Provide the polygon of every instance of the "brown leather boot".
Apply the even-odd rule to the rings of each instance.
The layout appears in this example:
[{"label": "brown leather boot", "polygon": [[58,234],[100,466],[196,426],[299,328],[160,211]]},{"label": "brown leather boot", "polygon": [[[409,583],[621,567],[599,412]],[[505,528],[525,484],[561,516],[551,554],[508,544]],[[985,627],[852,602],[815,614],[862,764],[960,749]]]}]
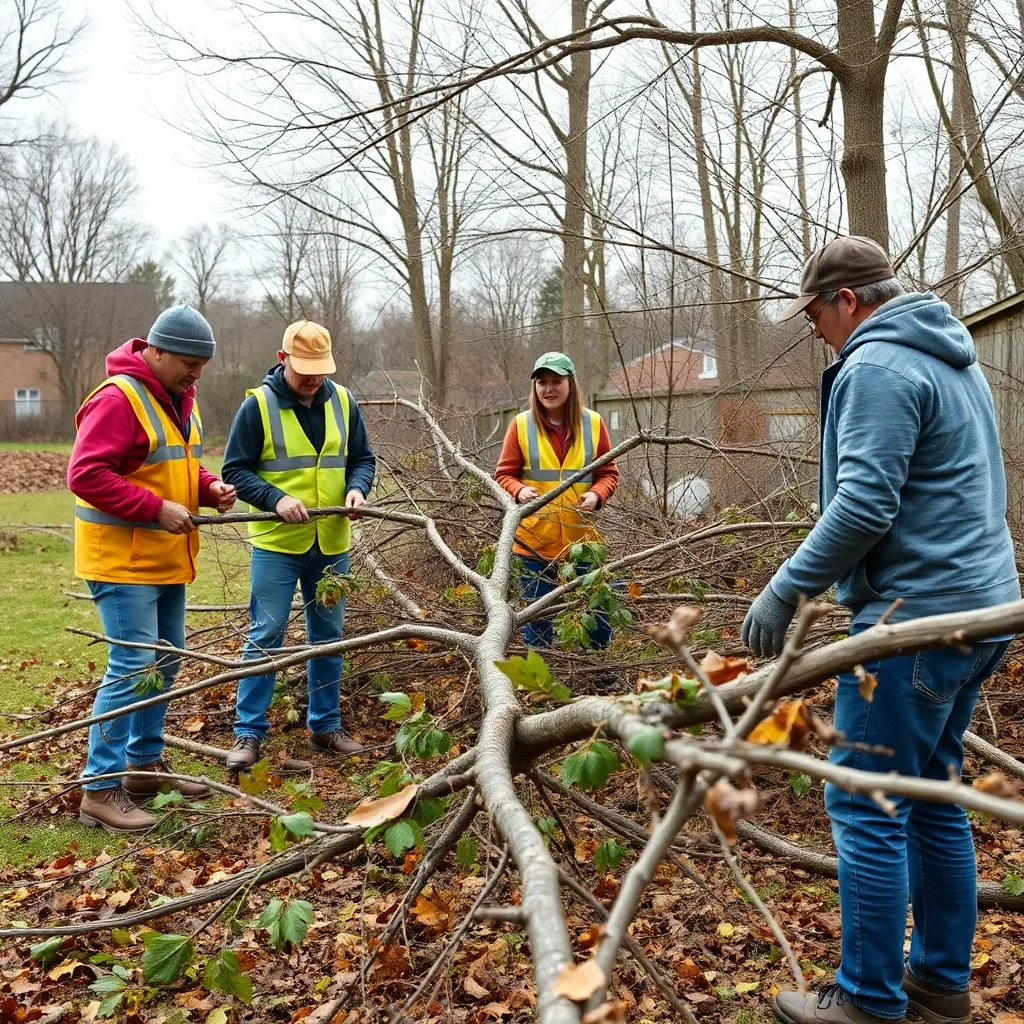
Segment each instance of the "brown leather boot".
[{"label": "brown leather boot", "polygon": [[309,748],[315,751],[337,757],[347,757],[361,752],[365,749],[363,744],[356,740],[343,729],[340,728],[328,734],[316,735],[310,735],[308,743]]},{"label": "brown leather boot", "polygon": [[79,814],[79,821],[89,827],[101,827],[110,832],[137,832],[150,830],[157,824],[157,818],[136,807],[128,795],[118,786],[95,791],[87,790],[83,791]]},{"label": "brown leather boot", "polygon": [[260,742],[256,737],[248,735],[236,739],[234,745],[228,753],[226,760],[226,766],[231,772],[245,771],[252,767],[260,758]]},{"label": "brown leather boot", "polygon": [[910,1010],[929,1024],[970,1024],[972,1013],[969,992],[944,989],[922,980],[913,975],[909,969],[905,970],[902,986],[908,997]]},{"label": "brown leather boot", "polygon": [[180,791],[185,798],[192,799],[202,799],[211,796],[211,789],[204,784],[185,781],[156,778],[151,775],[147,777],[146,773],[154,773],[173,774],[174,769],[165,759],[141,766],[127,765],[128,770],[140,774],[126,775],[123,780],[122,786],[125,792],[135,799],[147,799],[156,796],[164,786]]},{"label": "brown leather boot", "polygon": [[851,1003],[847,993],[837,984],[830,984],[815,992],[804,994],[786,990],[778,992],[773,999],[773,1008],[776,1018],[783,1024],[903,1024],[906,1018],[899,1018],[898,1022],[878,1017],[859,1009]]}]

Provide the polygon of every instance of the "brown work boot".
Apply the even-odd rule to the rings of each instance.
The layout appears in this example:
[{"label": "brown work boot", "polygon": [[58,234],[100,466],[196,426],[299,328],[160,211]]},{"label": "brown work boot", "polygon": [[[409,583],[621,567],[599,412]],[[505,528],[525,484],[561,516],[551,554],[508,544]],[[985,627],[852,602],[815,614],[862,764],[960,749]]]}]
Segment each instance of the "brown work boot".
[{"label": "brown work boot", "polygon": [[365,749],[363,744],[357,741],[343,729],[340,728],[328,734],[316,735],[310,735],[308,743],[309,748],[315,751],[337,757],[347,757],[361,752]]},{"label": "brown work boot", "polygon": [[792,991],[779,991],[773,999],[773,1009],[776,1017],[784,1024],[876,1024],[887,1019],[878,1017],[859,1009],[851,1002],[847,993],[836,983],[824,987],[818,992],[804,994]]},{"label": "brown work boot", "polygon": [[969,1024],[972,1015],[969,992],[945,989],[917,978],[906,968],[902,986],[909,999],[908,1009],[930,1024]]},{"label": "brown work boot", "polygon": [[157,824],[157,819],[136,806],[120,786],[98,790],[83,790],[79,813],[79,821],[89,827],[101,827],[110,832],[137,832],[150,830]]},{"label": "brown work boot", "polygon": [[248,735],[237,738],[226,759],[226,765],[229,771],[235,772],[244,771],[250,768],[260,759],[260,740],[254,736]]},{"label": "brown work boot", "polygon": [[135,799],[149,799],[160,793],[163,787],[179,790],[186,799],[202,799],[211,796],[211,788],[205,784],[180,780],[162,779],[146,773],[174,774],[174,769],[165,759],[145,765],[136,766],[128,764],[127,768],[137,774],[125,775],[121,786],[129,796]]}]

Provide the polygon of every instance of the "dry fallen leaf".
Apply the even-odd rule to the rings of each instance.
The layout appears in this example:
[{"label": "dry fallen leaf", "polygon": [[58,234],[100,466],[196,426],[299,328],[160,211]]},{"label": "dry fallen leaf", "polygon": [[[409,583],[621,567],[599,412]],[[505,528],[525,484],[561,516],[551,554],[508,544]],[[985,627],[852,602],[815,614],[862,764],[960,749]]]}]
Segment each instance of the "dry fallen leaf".
[{"label": "dry fallen leaf", "polygon": [[83,968],[95,976],[95,973],[91,967],[76,959],[71,959],[64,961],[55,967],[47,974],[47,978],[54,981],[66,976],[72,976],[78,968]]},{"label": "dry fallen leaf", "polygon": [[693,627],[701,617],[702,613],[700,609],[690,605],[679,605],[673,611],[667,623],[647,626],[646,632],[661,644],[672,649],[677,649],[685,644],[689,633]]},{"label": "dry fallen leaf", "polygon": [[564,997],[574,1001],[585,1001],[607,982],[603,972],[595,958],[591,958],[581,964],[565,964],[556,978],[553,991],[555,995]]},{"label": "dry fallen leaf", "polygon": [[490,992],[480,984],[472,976],[466,976],[463,985],[465,991],[474,999],[482,999],[489,996]]},{"label": "dry fallen leaf", "polygon": [[675,964],[675,969],[680,978],[691,986],[695,985],[702,989],[707,990],[711,990],[711,983],[705,974],[701,969],[691,958],[688,957]]},{"label": "dry fallen leaf", "polygon": [[804,700],[798,699],[781,703],[770,716],[762,720],[752,731],[748,737],[749,742],[766,745],[785,744],[792,750],[805,750],[808,733],[811,726],[811,716]]},{"label": "dry fallen leaf", "polygon": [[760,982],[756,981],[752,982],[738,982],[735,987],[738,994],[745,994],[756,991],[760,986]]},{"label": "dry fallen leaf", "polygon": [[720,685],[730,681],[749,671],[750,667],[749,663],[745,658],[735,657],[722,657],[713,650],[709,650],[699,665],[712,685]]},{"label": "dry fallen leaf", "polygon": [[863,666],[858,664],[854,666],[853,671],[855,676],[859,682],[859,694],[866,702],[873,702],[873,694],[878,685],[878,681],[876,676],[866,670]]},{"label": "dry fallen leaf", "polygon": [[390,796],[375,800],[363,800],[346,817],[343,823],[368,828],[390,821],[401,816],[414,799],[418,789],[417,783],[411,783]]},{"label": "dry fallen leaf", "polygon": [[204,718],[198,715],[194,715],[186,718],[182,723],[182,727],[186,732],[194,734],[200,732],[204,727],[206,723]]},{"label": "dry fallen leaf", "polygon": [[423,893],[418,897],[411,913],[418,923],[434,931],[443,931],[447,930],[451,922],[452,909],[451,904],[452,892],[432,891],[429,897]]},{"label": "dry fallen leaf", "polygon": [[602,1024],[602,1022],[610,1022],[610,1024],[623,1024],[627,1019],[628,1008],[629,1004],[623,1000],[605,1001],[594,1009],[585,1014],[582,1018],[582,1024]]},{"label": "dry fallen leaf", "polygon": [[1006,798],[1012,798],[1016,796],[1020,785],[1011,781],[998,771],[993,771],[981,778],[974,781],[973,787],[990,795]]},{"label": "dry fallen leaf", "polygon": [[735,926],[727,922],[721,922],[717,927],[717,931],[719,936],[727,938],[732,937],[735,933]]},{"label": "dry fallen leaf", "polygon": [[726,780],[721,780],[708,790],[704,801],[706,809],[731,846],[736,843],[735,822],[756,813],[760,805],[760,797],[755,789],[738,789]]},{"label": "dry fallen leaf", "polygon": [[121,908],[126,906],[132,899],[138,888],[134,888],[126,891],[117,891],[111,894],[107,898],[107,905],[114,908]]},{"label": "dry fallen leaf", "polygon": [[642,587],[637,581],[631,581],[627,587],[627,592],[631,599],[636,600],[642,596]]}]

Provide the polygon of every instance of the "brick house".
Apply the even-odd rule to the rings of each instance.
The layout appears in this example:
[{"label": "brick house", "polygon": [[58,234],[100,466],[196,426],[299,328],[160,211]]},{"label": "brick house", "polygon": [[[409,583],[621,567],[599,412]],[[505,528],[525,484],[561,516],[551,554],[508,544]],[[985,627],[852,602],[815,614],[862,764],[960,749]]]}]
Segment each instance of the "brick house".
[{"label": "brick house", "polygon": [[144,336],[158,313],[154,287],[149,283],[88,283],[0,282],[0,437],[57,436],[70,432],[73,414],[82,397],[103,378],[103,359],[107,352],[132,337]]}]

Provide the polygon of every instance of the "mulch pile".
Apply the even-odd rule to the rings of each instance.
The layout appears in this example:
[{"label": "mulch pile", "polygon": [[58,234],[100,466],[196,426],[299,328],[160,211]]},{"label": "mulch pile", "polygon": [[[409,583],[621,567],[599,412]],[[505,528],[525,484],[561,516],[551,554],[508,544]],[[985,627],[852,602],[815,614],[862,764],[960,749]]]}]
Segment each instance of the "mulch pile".
[{"label": "mulch pile", "polygon": [[66,475],[68,455],[64,453],[33,450],[19,451],[0,451],[0,494],[11,494],[30,493],[62,489],[66,487]]}]

